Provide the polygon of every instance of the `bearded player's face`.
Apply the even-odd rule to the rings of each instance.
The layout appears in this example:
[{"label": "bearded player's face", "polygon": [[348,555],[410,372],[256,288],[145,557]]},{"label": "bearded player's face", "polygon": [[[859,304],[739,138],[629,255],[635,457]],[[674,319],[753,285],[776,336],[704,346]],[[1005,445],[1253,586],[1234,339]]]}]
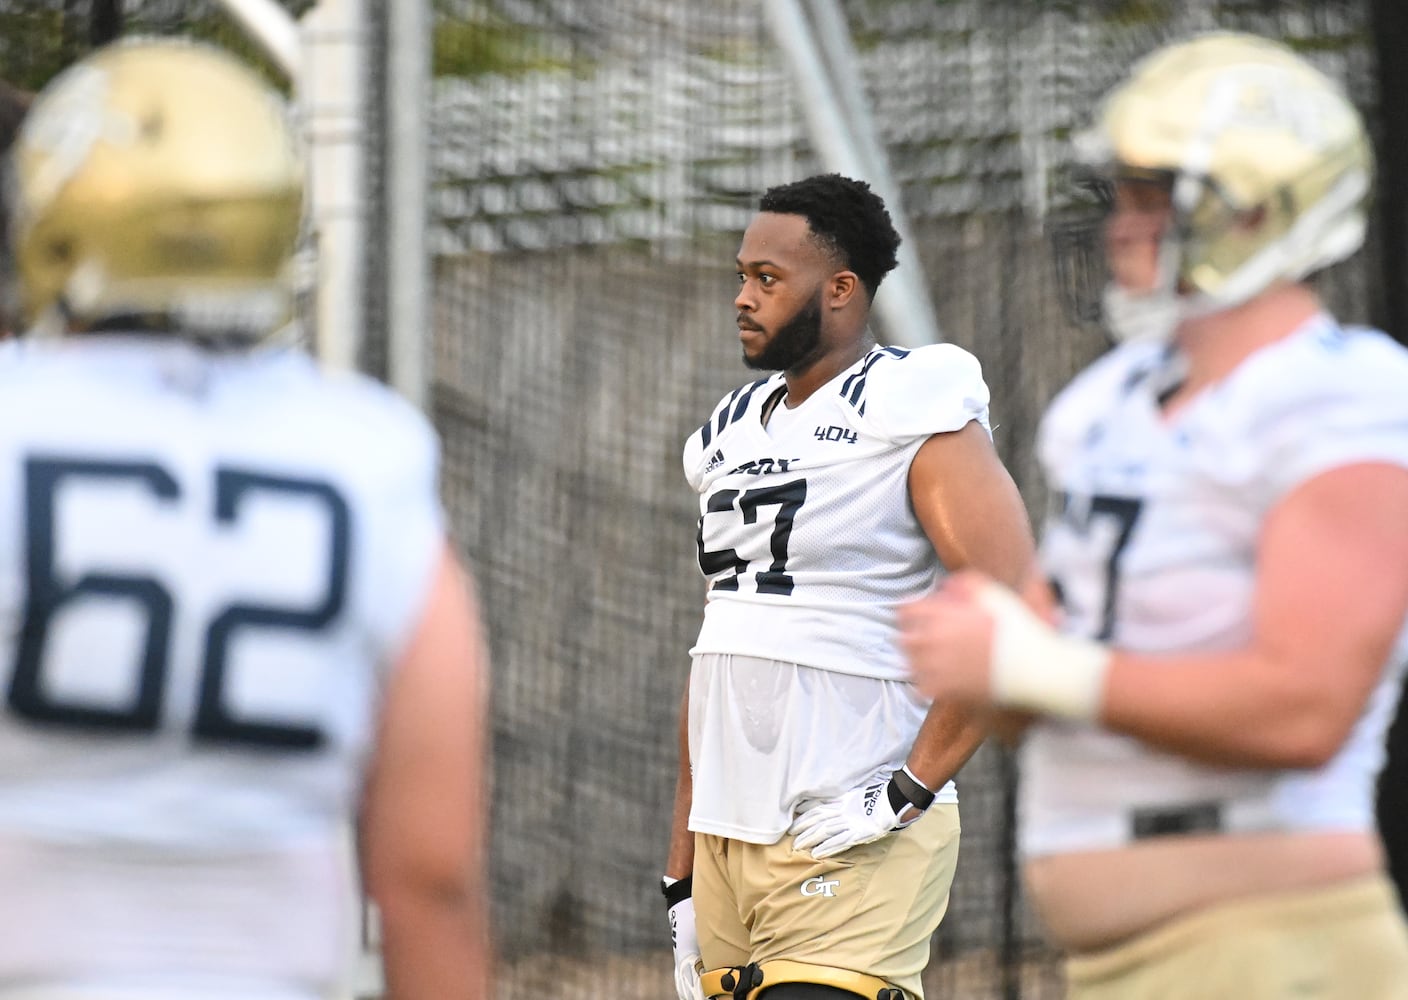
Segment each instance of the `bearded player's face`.
[{"label": "bearded player's face", "polygon": [[799,373],[822,355],[823,283],[834,267],[814,243],[805,216],[760,212],[746,230],[737,259],[739,291],[734,300],[744,363],[751,368]]},{"label": "bearded player's face", "polygon": [[773,332],[761,331],[765,339],[760,349],[751,355],[745,342],[743,353],[744,362],[749,368],[771,371],[800,372],[821,352],[821,290],[818,289],[812,299],[803,305],[785,322]]}]

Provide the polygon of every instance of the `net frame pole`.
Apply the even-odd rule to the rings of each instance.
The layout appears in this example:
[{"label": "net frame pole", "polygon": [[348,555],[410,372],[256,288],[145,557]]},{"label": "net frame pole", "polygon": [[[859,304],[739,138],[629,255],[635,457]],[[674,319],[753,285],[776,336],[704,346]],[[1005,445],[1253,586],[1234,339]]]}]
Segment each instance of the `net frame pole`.
[{"label": "net frame pole", "polygon": [[364,273],[366,134],[365,84],[367,57],[366,0],[322,0],[298,22],[273,0],[219,0],[222,5],[293,83],[308,143],[310,218],[316,241],[316,295],[314,347],[319,358],[331,367],[350,370],[357,367],[365,319],[362,295]]},{"label": "net frame pole", "polygon": [[273,0],[219,0],[220,5],[233,17],[248,37],[259,45],[264,52],[289,80],[296,81],[301,64],[301,47],[296,20]]},{"label": "net frame pole", "polygon": [[366,83],[368,55],[367,9],[364,0],[322,0],[301,20],[302,56],[296,79],[309,142],[311,216],[316,238],[317,277],[315,351],[322,362],[333,369],[353,370],[358,366],[365,322],[363,295],[366,228]]},{"label": "net frame pole", "polygon": [[938,343],[942,338],[934,307],[925,282],[926,274],[901,196],[900,189],[874,125],[875,119],[867,100],[858,58],[845,14],[838,0],[815,0],[809,6],[822,55],[836,85],[837,94],[851,134],[865,159],[872,185],[886,202],[896,229],[903,241],[898,252],[899,268],[887,279],[882,295],[892,282],[903,289],[904,304],[896,309],[905,328],[916,327],[914,343]]},{"label": "net frame pole", "polygon": [[387,28],[387,90],[394,97],[386,102],[387,155],[386,159],[388,382],[418,408],[425,409],[429,401],[429,347],[431,336],[428,319],[429,261],[425,220],[428,195],[428,108],[431,74],[430,58],[432,34],[428,0],[398,0],[389,6]]},{"label": "net frame pole", "polygon": [[817,27],[814,31],[800,0],[773,0],[762,5],[771,31],[799,85],[797,89],[811,140],[826,168],[866,181],[885,201],[903,242],[898,253],[901,265],[889,277],[876,295],[875,308],[890,343],[911,347],[938,342],[942,339],[937,319],[888,159],[875,133],[844,15],[835,0],[814,0],[810,7],[816,15]]}]

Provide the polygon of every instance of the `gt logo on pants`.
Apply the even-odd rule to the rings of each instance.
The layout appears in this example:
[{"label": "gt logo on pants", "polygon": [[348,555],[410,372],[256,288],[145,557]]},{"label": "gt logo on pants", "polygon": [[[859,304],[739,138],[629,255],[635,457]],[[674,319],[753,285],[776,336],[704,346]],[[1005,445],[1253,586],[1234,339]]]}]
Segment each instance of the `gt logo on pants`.
[{"label": "gt logo on pants", "polygon": [[800,894],[808,897],[820,895],[830,898],[835,897],[835,891],[839,886],[839,879],[827,880],[821,875],[806,879],[800,886]]}]

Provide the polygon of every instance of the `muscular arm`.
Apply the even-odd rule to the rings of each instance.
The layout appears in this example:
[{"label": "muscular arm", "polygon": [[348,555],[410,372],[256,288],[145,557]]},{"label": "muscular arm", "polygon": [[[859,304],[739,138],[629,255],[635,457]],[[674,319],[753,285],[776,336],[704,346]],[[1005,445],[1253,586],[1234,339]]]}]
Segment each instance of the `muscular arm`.
[{"label": "muscular arm", "polygon": [[389,1000],[476,1000],[493,995],[486,863],[488,780],[487,661],[472,584],[447,545],[421,622],[387,686],[376,747],[363,804],[360,830],[365,883],[381,914],[387,993]]},{"label": "muscular arm", "polygon": [[1147,657],[1116,651],[1106,679],[1102,723],[1163,749],[1213,763],[1267,767],[1316,767],[1326,762],[1344,742],[1377,680],[1408,612],[1408,470],[1387,465],[1365,464],[1334,469],[1302,485],[1276,506],[1265,520],[1258,548],[1252,641],[1233,653]]},{"label": "muscular arm", "polygon": [[694,857],[694,836],[688,829],[688,821],[692,803],[692,779],[688,742],[688,688],[686,687],[679,709],[678,738],[678,768],[675,799],[672,816],[670,839],[664,874],[671,878],[680,879],[692,874]]},{"label": "muscular arm", "polygon": [[[959,431],[931,436],[918,450],[909,471],[909,492],[914,512],[946,570],[977,569],[1011,586],[1021,586],[1036,576],[1034,543],[1028,517],[1017,488],[998,457],[984,428],[972,421]],[[972,708],[947,700],[934,701],[907,760],[911,770],[928,787],[935,790],[952,778],[982,742],[986,724],[997,720],[982,719]],[[1004,731],[1012,724],[1005,718],[1000,726]]]}]

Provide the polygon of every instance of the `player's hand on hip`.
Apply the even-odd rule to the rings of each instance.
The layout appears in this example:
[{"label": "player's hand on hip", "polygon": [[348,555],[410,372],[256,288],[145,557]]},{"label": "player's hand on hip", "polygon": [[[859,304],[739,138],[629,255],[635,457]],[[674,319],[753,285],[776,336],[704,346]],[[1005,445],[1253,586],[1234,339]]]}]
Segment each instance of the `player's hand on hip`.
[{"label": "player's hand on hip", "polygon": [[678,1000],[705,1000],[701,983],[702,964],[696,926],[691,878],[667,883],[665,888],[674,959],[674,979]]},{"label": "player's hand on hip", "polygon": [[910,825],[919,819],[934,799],[933,792],[921,784],[907,768],[883,778],[876,779],[832,799],[804,801],[788,832],[794,836],[794,849],[809,852],[816,859],[828,858],[851,848],[872,842]]},{"label": "player's hand on hip", "polygon": [[981,574],[969,571],[957,573],[945,579],[935,592],[900,608],[899,617],[901,647],[907,656],[912,679],[921,692],[931,698],[947,698],[978,704],[989,701],[994,625],[990,610],[980,598],[985,589],[998,586]]}]

